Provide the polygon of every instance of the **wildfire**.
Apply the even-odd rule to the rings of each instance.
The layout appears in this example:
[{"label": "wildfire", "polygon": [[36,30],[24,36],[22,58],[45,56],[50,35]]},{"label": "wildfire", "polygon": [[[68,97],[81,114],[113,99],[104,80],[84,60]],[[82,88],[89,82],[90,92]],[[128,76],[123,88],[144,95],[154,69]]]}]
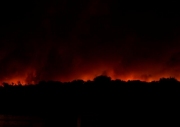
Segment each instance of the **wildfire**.
[{"label": "wildfire", "polygon": [[11,75],[9,78],[7,75],[7,77],[0,80],[1,83],[5,82],[7,83],[17,85],[15,84],[20,84],[24,85],[29,84],[35,84],[39,82],[40,81],[47,81],[49,80],[54,81],[69,82],[75,80],[83,80],[85,81],[92,80],[96,77],[102,75],[108,76],[111,77],[112,80],[120,79],[125,81],[134,80],[147,81],[145,82],[157,81],[161,78],[166,78],[173,77],[177,79],[178,80],[180,80],[180,78],[178,74],[175,75],[174,73],[162,73],[146,74],[145,75],[143,71],[130,72],[124,73],[115,73],[114,69],[101,67],[97,69],[93,69],[86,71],[76,71],[72,73],[69,73],[69,75],[62,76],[56,75],[58,76],[49,78],[44,76],[45,75],[38,76],[36,71],[35,70],[35,69],[28,70],[20,75]]}]

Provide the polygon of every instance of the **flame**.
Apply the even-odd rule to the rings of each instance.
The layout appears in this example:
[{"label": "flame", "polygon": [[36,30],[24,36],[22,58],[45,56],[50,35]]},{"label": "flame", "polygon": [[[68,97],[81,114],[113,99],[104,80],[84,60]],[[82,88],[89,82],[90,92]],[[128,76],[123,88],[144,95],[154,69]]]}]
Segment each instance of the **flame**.
[{"label": "flame", "polygon": [[20,84],[25,85],[26,83],[26,77],[15,77],[11,78],[7,78],[0,82],[3,82],[11,84]]}]

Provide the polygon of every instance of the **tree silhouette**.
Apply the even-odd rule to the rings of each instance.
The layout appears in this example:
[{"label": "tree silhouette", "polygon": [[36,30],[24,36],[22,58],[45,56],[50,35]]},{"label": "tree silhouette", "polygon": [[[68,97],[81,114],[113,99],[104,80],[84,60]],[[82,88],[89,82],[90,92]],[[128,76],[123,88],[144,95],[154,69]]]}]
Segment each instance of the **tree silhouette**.
[{"label": "tree silhouette", "polygon": [[[0,109],[0,114],[27,115],[31,115],[40,116],[44,119],[47,126],[51,126],[53,122],[54,125],[67,126],[77,126],[77,117],[81,117],[81,127],[90,126],[105,126],[116,125],[120,126],[129,121],[133,121],[137,124],[141,123],[141,120],[145,121],[148,123],[156,123],[152,118],[161,117],[167,120],[171,117],[173,118],[172,112],[180,113],[179,109],[180,105],[179,103],[180,95],[180,82],[174,78],[162,78],[158,81],[150,82],[143,82],[138,80],[134,81],[110,80],[112,78],[102,75],[97,77],[92,81],[74,80],[76,81],[61,83],[63,82],[51,81],[42,81],[35,85],[11,85],[7,83],[3,83],[0,89],[0,98],[1,102]],[[91,118],[97,120],[96,122],[87,120]],[[171,115],[165,114],[170,113]]]}]

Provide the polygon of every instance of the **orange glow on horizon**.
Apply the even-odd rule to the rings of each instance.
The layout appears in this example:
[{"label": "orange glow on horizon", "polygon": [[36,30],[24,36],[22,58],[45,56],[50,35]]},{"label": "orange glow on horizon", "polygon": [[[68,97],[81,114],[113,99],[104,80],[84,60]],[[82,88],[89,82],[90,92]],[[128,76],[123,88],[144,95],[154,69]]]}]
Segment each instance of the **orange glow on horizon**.
[{"label": "orange glow on horizon", "polygon": [[[166,74],[166,75],[153,76],[146,79],[137,75],[135,74],[130,74],[127,76],[123,75],[125,76],[120,75],[122,76],[116,76],[112,73],[110,73],[105,76],[108,76],[113,80],[119,79],[124,81],[135,80],[145,81],[148,82],[157,81],[161,78],[168,78],[173,76],[171,76]],[[91,80],[91,81],[96,77],[102,75],[102,73],[91,73],[93,74],[89,74],[79,75],[75,77],[71,76],[73,77],[67,78],[59,78],[59,81],[56,77],[56,79],[52,79],[52,80],[65,82],[69,82],[75,80],[81,80],[86,81]],[[17,77],[7,78],[3,80],[1,80],[1,83],[5,82],[7,83],[16,85],[20,83],[20,84],[24,85],[28,84],[35,84],[42,80],[40,80],[37,82],[32,81],[29,83],[27,81],[27,76],[19,76]],[[179,77],[174,77],[179,81],[180,81],[179,79],[180,79]],[[47,81],[49,80],[44,80]]]},{"label": "orange glow on horizon", "polygon": [[[148,82],[157,81],[161,78],[168,78],[172,76],[164,76],[160,77],[150,78],[146,80],[139,78],[135,78],[135,77],[131,75],[126,77],[120,77],[118,78],[112,77],[108,75],[106,76],[108,76],[113,80],[119,79],[125,81],[137,80],[144,81]],[[26,78],[22,77],[15,77],[17,78],[13,78],[7,79],[3,81],[0,82],[3,83],[3,82],[16,85],[20,83],[20,84],[24,85],[28,84],[26,80]],[[91,81],[97,76],[89,75],[90,76],[86,75],[81,77],[80,77],[76,79],[73,79],[73,78],[70,80],[57,80],[60,81],[65,82],[69,82],[75,80],[81,80],[86,81],[90,80]],[[178,81],[180,81],[179,78],[175,77]],[[31,85],[32,84],[34,84],[36,83],[32,81]],[[99,76],[101,75],[96,75]]]}]

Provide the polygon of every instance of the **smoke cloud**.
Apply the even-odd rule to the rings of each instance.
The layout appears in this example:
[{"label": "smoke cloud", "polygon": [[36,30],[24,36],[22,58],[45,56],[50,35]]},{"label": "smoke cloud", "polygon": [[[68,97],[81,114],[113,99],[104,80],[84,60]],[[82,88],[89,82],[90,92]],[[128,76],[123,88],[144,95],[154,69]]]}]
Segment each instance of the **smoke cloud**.
[{"label": "smoke cloud", "polygon": [[118,3],[117,1],[103,0],[90,0],[88,1],[78,0],[74,2],[70,0],[64,0],[60,1],[50,1],[52,2],[32,1],[29,3],[24,3],[23,7],[15,3],[16,7],[6,8],[6,11],[2,18],[1,24],[0,49],[0,82],[15,82],[19,81],[22,83],[36,83],[42,80],[72,81],[77,79],[90,80],[99,75],[105,75],[109,76],[113,79],[132,80],[139,80],[148,81],[157,80],[162,77],[174,77],[180,80],[179,69],[180,71],[180,65],[179,22],[180,20],[176,14],[179,10],[166,11],[165,9],[157,7],[156,9],[141,9],[136,6],[129,6],[128,3]]}]

